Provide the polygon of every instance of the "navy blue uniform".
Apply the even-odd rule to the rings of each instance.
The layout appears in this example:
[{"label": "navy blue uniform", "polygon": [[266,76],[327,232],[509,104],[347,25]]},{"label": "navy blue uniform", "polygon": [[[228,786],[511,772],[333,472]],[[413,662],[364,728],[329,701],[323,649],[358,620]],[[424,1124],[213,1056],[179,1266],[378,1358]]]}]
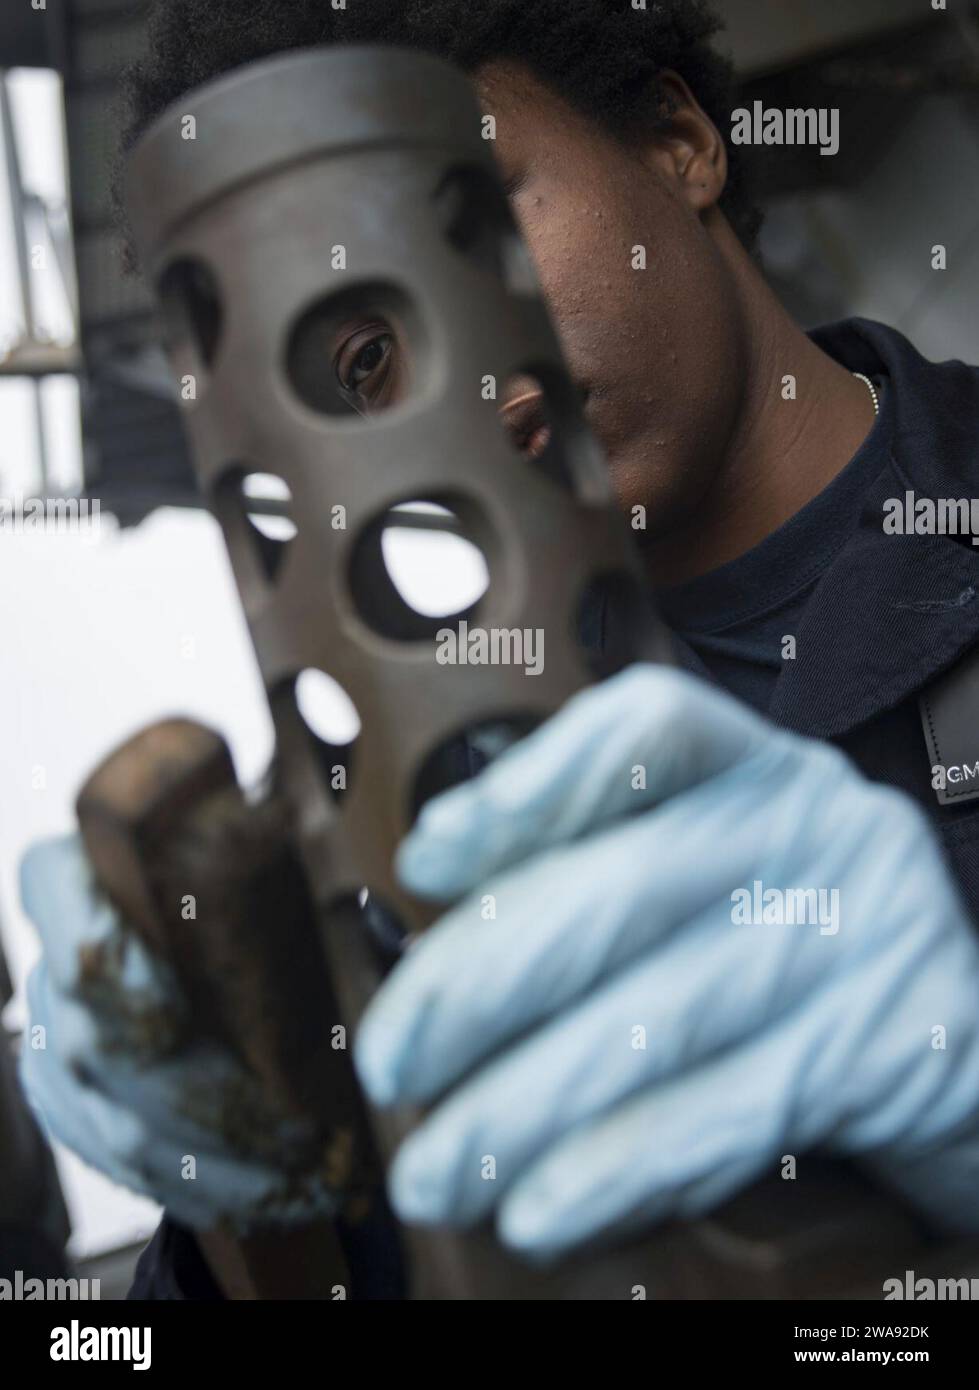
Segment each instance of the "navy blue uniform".
[{"label": "navy blue uniform", "polygon": [[[826,490],[751,552],[710,574],[661,594],[660,609],[677,635],[679,659],[685,667],[724,686],[785,728],[834,743],[871,779],[899,788],[918,801],[937,825],[950,867],[975,918],[979,921],[979,800],[941,806],[932,787],[932,761],[919,716],[919,695],[964,659],[979,636],[979,550],[968,535],[888,534],[884,529],[885,504],[893,498],[972,499],[979,476],[979,370],[954,361],[935,365],[923,359],[899,333],[872,322],[853,320],[814,332],[816,344],[841,364],[872,379],[879,388],[882,413],[860,452]],[[131,1296],[138,1298],[219,1297],[190,1235],[165,1218],[140,1264]],[[354,1297],[399,1297],[390,1219],[383,1214],[370,1232],[346,1240]],[[979,708],[974,754],[979,760]]]}]

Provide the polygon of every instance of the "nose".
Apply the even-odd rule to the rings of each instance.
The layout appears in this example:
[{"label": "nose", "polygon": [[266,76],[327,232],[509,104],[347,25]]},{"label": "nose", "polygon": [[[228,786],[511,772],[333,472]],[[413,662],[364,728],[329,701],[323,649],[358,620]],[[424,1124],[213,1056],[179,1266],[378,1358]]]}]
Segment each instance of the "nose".
[{"label": "nose", "polygon": [[544,394],[539,384],[529,377],[519,377],[510,382],[499,410],[500,417],[516,448],[533,458],[539,456],[546,447],[550,437],[550,426],[545,407]]},{"label": "nose", "polygon": [[532,377],[528,375],[521,375],[512,378],[508,383],[500,407],[500,414],[505,417],[515,410],[525,408],[528,402],[543,401],[543,392],[538,382]]}]

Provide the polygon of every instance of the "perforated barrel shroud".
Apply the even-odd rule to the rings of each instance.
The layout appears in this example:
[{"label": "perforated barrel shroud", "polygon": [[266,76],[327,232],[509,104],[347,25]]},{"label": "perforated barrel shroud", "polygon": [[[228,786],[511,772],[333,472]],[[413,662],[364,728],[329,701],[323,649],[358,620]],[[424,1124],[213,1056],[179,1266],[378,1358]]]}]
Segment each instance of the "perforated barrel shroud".
[{"label": "perforated barrel shroud", "polygon": [[[614,603],[621,637],[601,671],[664,653],[661,634],[645,599],[632,531],[614,507],[602,454],[586,426],[530,262],[508,207],[472,88],[462,75],[436,59],[392,49],[346,48],[284,57],[221,79],[171,108],[143,139],[131,162],[128,205],[146,271],[161,293],[176,376],[195,379],[196,399],[184,403],[199,479],[222,524],[275,722],[278,745],[318,898],[324,905],[365,888],[409,928],[424,926],[430,914],[403,894],[392,873],[392,854],[444,758],[467,730],[527,730],[596,678],[595,655],[580,638],[583,611]],[[381,550],[390,508],[415,501],[440,505],[488,562],[489,584],[481,600],[464,614],[428,619],[409,608],[388,575]],[[367,418],[352,411],[338,387],[328,346],[337,327],[362,315],[395,323],[410,360],[410,388],[405,402]],[[546,659],[538,676],[517,665],[436,664],[435,633],[466,618],[472,628],[542,631]],[[294,689],[300,672],[320,670],[339,683],[355,705],[362,728],[351,749],[322,747],[299,715]],[[484,399],[487,377],[502,387],[517,374],[533,376],[543,387],[553,437],[542,459],[531,463],[512,442],[499,416],[500,399]],[[287,486],[294,539],[272,542],[250,522],[244,481],[251,474],[274,475]],[[349,761],[346,791],[334,795],[329,771]],[[341,247],[346,269],[334,268]]]}]

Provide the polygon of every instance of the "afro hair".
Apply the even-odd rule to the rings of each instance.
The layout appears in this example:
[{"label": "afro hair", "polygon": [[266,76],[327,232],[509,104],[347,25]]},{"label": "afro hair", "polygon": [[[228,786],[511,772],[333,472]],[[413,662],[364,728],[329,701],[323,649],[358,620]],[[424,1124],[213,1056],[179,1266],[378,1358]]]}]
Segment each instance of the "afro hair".
[{"label": "afro hair", "polygon": [[[664,129],[670,118],[670,101],[660,75],[669,69],[678,73],[722,133],[729,127],[732,98],[732,66],[710,44],[723,25],[706,0],[647,0],[645,8],[635,8],[631,0],[448,0],[349,0],[339,9],[329,0],[157,0],[149,6],[149,51],[128,73],[125,97],[128,110],[124,151],[165,108],[194,88],[237,67],[289,49],[344,43],[380,43],[424,51],[449,61],[469,74],[494,59],[518,60],[582,112],[619,135],[642,121],[652,129]],[[728,143],[729,175],[721,206],[746,246],[753,248],[762,217],[749,197],[739,150]]]}]

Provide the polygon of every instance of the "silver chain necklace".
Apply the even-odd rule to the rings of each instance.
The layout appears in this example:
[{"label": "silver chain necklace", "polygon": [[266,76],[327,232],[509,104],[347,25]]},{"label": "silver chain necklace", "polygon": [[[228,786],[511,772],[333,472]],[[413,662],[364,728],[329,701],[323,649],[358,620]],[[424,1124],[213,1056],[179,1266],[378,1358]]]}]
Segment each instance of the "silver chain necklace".
[{"label": "silver chain necklace", "polygon": [[869,390],[873,401],[875,417],[879,417],[880,411],[880,404],[878,391],[869,377],[861,373],[853,373],[854,376],[865,383]]}]

